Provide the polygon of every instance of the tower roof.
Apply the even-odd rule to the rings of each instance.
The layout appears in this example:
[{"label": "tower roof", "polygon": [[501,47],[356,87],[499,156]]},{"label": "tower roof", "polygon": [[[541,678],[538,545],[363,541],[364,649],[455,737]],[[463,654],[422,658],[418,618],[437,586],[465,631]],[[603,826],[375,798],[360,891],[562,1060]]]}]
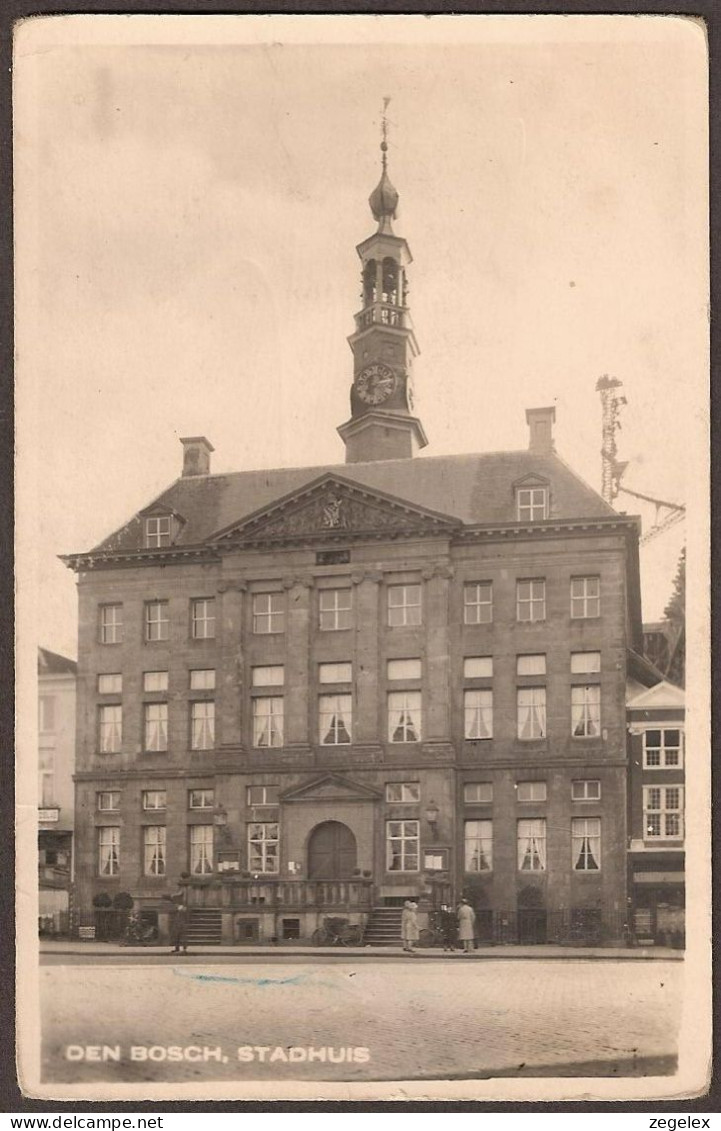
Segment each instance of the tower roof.
[{"label": "tower roof", "polygon": [[385,151],[383,157],[383,168],[380,181],[369,197],[370,208],[375,219],[379,224],[379,231],[392,232],[390,221],[396,217],[396,211],[399,199],[399,194],[392,184],[387,173]]}]

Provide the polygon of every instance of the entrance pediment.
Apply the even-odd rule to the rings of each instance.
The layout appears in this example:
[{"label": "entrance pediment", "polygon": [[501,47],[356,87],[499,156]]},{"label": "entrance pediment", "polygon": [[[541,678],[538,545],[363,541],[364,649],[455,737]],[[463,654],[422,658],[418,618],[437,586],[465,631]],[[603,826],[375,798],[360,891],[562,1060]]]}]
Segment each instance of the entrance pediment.
[{"label": "entrance pediment", "polygon": [[290,802],[339,802],[358,801],[371,802],[379,800],[382,796],[380,791],[338,775],[331,774],[322,776],[300,786],[290,790],[281,795],[281,800],[283,804]]},{"label": "entrance pediment", "polygon": [[314,540],[335,541],[352,537],[437,535],[455,529],[460,525],[457,519],[435,512],[334,475],[325,475],[298,491],[284,497],[217,533],[213,540],[219,545]]}]

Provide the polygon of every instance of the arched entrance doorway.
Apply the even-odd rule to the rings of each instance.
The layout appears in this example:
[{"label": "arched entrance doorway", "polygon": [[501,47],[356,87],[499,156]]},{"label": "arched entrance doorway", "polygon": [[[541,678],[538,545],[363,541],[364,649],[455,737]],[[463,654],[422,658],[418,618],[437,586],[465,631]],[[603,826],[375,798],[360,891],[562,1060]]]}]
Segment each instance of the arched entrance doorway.
[{"label": "arched entrance doorway", "polygon": [[351,877],[357,865],[357,846],[354,834],[346,825],[336,821],[328,821],[319,825],[313,830],[308,843],[308,877],[315,880],[342,879]]}]

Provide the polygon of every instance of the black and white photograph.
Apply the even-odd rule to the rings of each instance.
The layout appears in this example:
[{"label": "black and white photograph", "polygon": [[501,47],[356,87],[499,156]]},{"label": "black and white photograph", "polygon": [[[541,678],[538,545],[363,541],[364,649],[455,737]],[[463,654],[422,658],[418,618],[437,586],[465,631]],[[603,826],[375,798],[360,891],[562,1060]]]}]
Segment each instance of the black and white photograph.
[{"label": "black and white photograph", "polygon": [[692,17],[615,15],[94,15],[40,17],[17,24],[14,47],[17,466],[18,1077],[25,1096],[63,1100],[280,1099],[654,1100],[703,1094],[711,1077],[710,905],[708,71],[705,25]]}]

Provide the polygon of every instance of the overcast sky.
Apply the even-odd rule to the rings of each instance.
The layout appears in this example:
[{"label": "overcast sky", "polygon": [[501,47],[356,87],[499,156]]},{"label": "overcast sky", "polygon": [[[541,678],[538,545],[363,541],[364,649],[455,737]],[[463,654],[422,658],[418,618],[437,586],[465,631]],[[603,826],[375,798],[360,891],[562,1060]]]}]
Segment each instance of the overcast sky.
[{"label": "overcast sky", "polygon": [[[414,370],[418,410],[430,440],[426,455],[525,448],[527,406],[557,405],[556,449],[583,478],[600,490],[601,421],[596,381],[605,372],[622,380],[627,400],[618,454],[630,462],[624,483],[638,491],[678,502],[706,496],[705,472],[694,456],[705,445],[706,391],[705,46],[694,23],[664,17],[93,17],[34,20],[16,55],[19,475],[31,494],[21,503],[20,538],[37,548],[38,644],[76,656],[75,580],[55,555],[89,549],[151,500],[181,472],[180,435],[206,434],[214,445],[213,472],[344,461],[344,447],[334,428],[347,418],[353,358],[346,342],[360,300],[356,245],[375,230],[366,199],[379,178],[379,123],[383,96],[389,96],[389,172],[401,198],[396,230],[411,244],[410,305],[422,354]],[[686,523],[642,548],[644,618],[658,618],[668,598]],[[621,494],[617,507],[653,521],[653,510]]]}]

